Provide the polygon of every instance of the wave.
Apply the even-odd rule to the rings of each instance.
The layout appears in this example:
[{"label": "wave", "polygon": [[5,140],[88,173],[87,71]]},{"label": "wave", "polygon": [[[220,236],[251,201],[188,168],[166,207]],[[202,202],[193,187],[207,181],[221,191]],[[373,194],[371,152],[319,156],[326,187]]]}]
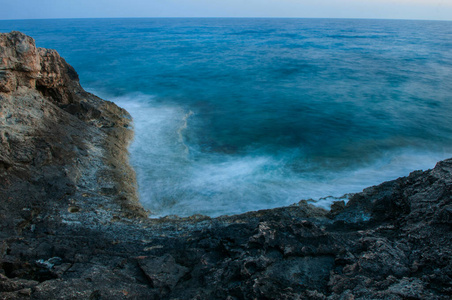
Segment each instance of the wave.
[{"label": "wave", "polygon": [[183,134],[185,129],[187,129],[188,123],[188,118],[194,114],[194,112],[190,110],[189,112],[184,115],[182,119],[183,123],[181,127],[177,130],[177,133],[179,137],[179,142],[181,142],[185,147],[185,153],[187,154],[189,153],[189,149],[187,145],[185,144],[184,140],[184,136]]},{"label": "wave", "polygon": [[408,175],[411,171],[432,168],[437,161],[447,158],[449,154],[445,151],[435,152],[410,148],[388,151],[383,155],[364,165],[356,163],[339,170],[330,168],[326,165],[306,165],[303,172],[291,167],[296,159],[303,155],[300,149],[286,149],[277,153],[270,153],[263,149],[256,149],[252,152],[243,154],[218,152],[202,152],[197,146],[186,142],[186,135],[197,126],[201,126],[195,111],[171,104],[158,102],[154,96],[136,93],[119,97],[107,98],[130,112],[134,120],[135,138],[130,148],[131,162],[137,174],[141,204],[152,212],[151,217],[161,217],[169,215],[188,216],[195,214],[214,216],[236,214],[250,211],[291,205],[303,199],[310,200],[316,205],[328,209],[333,201],[339,198],[347,201],[345,194],[359,192],[366,187],[399,177]]}]

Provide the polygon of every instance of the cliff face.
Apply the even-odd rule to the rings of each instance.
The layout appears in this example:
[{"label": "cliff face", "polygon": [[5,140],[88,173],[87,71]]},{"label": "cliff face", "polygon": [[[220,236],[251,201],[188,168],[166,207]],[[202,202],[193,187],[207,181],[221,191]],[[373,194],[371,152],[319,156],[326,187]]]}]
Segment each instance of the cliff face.
[{"label": "cliff face", "polygon": [[433,170],[413,172],[410,176],[381,184],[354,195],[346,206],[338,202],[330,212],[308,205],[305,200],[294,206],[211,219],[200,215],[184,219],[147,219],[145,212],[137,202],[134,173],[127,163],[127,144],[132,136],[129,114],[115,105],[86,92],[80,87],[77,74],[54,50],[36,49],[33,39],[17,32],[0,35],[0,299],[272,299],[449,299],[452,292],[452,159],[439,162]]},{"label": "cliff face", "polygon": [[[83,213],[90,218],[94,217],[93,211],[97,211],[99,205],[104,205],[121,216],[121,208],[126,207],[136,215],[146,215],[137,202],[134,173],[127,163],[127,145],[133,134],[129,127],[131,119],[127,112],[112,103],[104,101],[84,91],[79,84],[77,73],[54,50],[36,49],[33,39],[18,32],[7,34],[0,34],[0,180],[1,202],[0,212],[2,222],[8,222],[2,233],[20,232],[34,215],[48,214],[53,217],[66,218],[60,211],[77,210],[79,206],[90,206],[91,213],[85,208]],[[12,218],[15,212],[20,212]]]}]

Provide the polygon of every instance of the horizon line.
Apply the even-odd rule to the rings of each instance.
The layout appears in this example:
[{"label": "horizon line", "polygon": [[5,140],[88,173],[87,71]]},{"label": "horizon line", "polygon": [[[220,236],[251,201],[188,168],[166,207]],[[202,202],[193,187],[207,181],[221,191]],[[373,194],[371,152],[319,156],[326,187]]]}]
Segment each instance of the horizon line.
[{"label": "horizon line", "polygon": [[393,18],[377,18],[343,17],[217,17],[213,16],[191,17],[174,17],[168,16],[170,17],[72,17],[64,18],[66,17],[35,18],[13,19],[0,19],[0,21],[28,21],[61,20],[92,20],[125,19],[317,19],[356,20],[382,20],[405,21],[428,21],[451,22],[452,19],[427,19]]}]

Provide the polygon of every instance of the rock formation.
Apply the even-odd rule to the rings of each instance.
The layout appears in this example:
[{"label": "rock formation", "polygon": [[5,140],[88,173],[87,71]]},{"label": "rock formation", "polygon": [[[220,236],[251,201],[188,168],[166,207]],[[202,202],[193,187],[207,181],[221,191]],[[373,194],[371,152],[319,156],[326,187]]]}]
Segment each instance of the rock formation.
[{"label": "rock formation", "polygon": [[80,86],[76,72],[54,50],[36,49],[33,39],[18,32],[0,35],[0,299],[315,299],[449,299],[452,294],[452,159],[439,162],[433,170],[414,172],[407,177],[374,186],[352,196],[347,205],[336,203],[330,212],[302,202],[293,206],[211,219],[206,217],[148,219],[137,200],[134,173],[127,161],[127,146],[132,136],[131,119],[126,111],[83,90]]}]

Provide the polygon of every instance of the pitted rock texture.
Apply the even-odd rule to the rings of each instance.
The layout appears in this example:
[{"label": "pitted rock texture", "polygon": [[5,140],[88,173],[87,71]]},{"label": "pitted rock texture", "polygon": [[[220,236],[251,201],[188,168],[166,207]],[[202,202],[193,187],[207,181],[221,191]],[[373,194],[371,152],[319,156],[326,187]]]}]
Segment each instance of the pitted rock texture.
[{"label": "pitted rock texture", "polygon": [[32,39],[18,32],[0,35],[0,227],[0,299],[332,299],[450,299],[452,292],[452,159],[439,162],[433,170],[412,172],[409,176],[375,186],[353,195],[347,204],[336,202],[330,212],[317,208],[304,201],[289,207],[214,218],[196,215],[189,218],[168,217],[159,219],[148,219],[136,199],[134,173],[128,165],[126,148],[132,134],[129,115],[123,110],[86,92],[80,87],[76,73],[54,50],[36,49]]}]

